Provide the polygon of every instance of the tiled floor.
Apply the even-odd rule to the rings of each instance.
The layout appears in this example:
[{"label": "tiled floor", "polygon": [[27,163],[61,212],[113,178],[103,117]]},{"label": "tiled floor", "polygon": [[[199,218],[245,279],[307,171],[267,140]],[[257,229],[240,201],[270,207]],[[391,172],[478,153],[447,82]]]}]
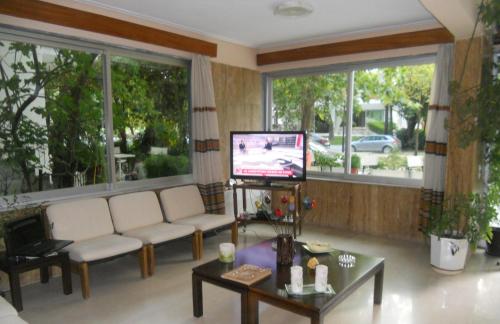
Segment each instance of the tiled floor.
[{"label": "tiled floor", "polygon": [[[230,232],[226,231],[205,240],[205,258],[198,263],[191,260],[191,244],[188,239],[160,247],[157,252],[157,271],[154,276],[145,280],[141,280],[137,259],[131,256],[90,267],[91,299],[82,300],[78,276],[73,275],[74,294],[67,296],[62,294],[61,281],[57,278],[46,285],[36,284],[23,288],[24,311],[19,315],[30,323],[192,323],[239,323],[240,315],[239,296],[235,293],[204,283],[204,316],[198,320],[192,316],[191,292],[191,267],[215,258],[218,244],[230,240]],[[455,323],[500,323],[500,258],[486,257],[481,249],[472,256],[465,272],[455,276],[446,276],[434,272],[429,265],[429,252],[427,247],[417,244],[336,231],[328,228],[306,227],[300,240],[317,239],[330,241],[338,248],[386,258],[383,302],[381,306],[373,306],[373,278],[326,316],[325,323]],[[309,323],[306,318],[261,303],[260,308],[260,323]],[[247,233],[240,233],[239,249],[273,236],[271,228],[262,224],[248,227]]]}]

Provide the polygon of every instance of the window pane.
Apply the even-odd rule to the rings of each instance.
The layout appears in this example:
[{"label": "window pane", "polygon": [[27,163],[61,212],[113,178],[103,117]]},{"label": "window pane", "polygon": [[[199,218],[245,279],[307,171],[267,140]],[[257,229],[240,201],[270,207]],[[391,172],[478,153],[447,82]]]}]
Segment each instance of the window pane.
[{"label": "window pane", "polygon": [[101,55],[80,51],[40,46],[28,43],[0,41],[0,149],[0,195],[7,195],[95,184],[106,182],[106,162],[104,149],[102,71]]},{"label": "window pane", "polygon": [[425,125],[429,101],[431,83],[435,64],[403,66],[356,71],[355,76],[354,122],[352,132],[352,154],[359,156],[361,163],[360,174],[377,176],[422,179],[424,166]]},{"label": "window pane", "polygon": [[309,151],[313,153],[308,155],[308,170],[324,172],[344,172],[343,164],[345,147],[346,125],[346,95],[347,75],[343,73],[337,74],[327,74],[299,77],[292,77],[273,80],[273,92],[272,121],[271,130],[307,130]]},{"label": "window pane", "polygon": [[190,173],[188,142],[188,75],[187,67],[161,64],[119,56],[112,56],[112,85],[113,103],[114,153],[118,181],[124,181],[169,176]]}]

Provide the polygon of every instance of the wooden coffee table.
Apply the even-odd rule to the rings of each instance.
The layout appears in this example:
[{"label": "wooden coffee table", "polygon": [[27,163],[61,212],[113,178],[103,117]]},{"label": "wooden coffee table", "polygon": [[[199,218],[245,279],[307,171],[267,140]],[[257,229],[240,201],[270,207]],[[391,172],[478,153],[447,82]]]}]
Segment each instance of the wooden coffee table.
[{"label": "wooden coffee table", "polygon": [[[307,270],[306,263],[313,256],[317,257],[320,263],[328,266],[328,281],[336,292],[334,295],[313,295],[297,297],[288,296],[284,285],[290,283],[290,266],[276,266],[276,252],[271,248],[272,240],[268,240],[251,247],[238,251],[235,263],[227,264],[214,260],[194,268],[192,275],[193,303],[193,315],[200,318],[203,314],[202,282],[205,281],[241,294],[241,324],[253,324],[258,323],[258,301],[264,302],[310,318],[312,323],[322,323],[325,314],[351,294],[364,283],[375,276],[374,293],[374,304],[380,304],[382,299],[384,264],[384,259],[348,252],[356,257],[355,267],[350,268],[339,267],[338,256],[344,251],[336,251],[326,254],[312,254],[302,248],[303,243],[296,242],[296,252],[293,264],[302,266],[304,270],[304,284],[314,283],[314,272]],[[221,278],[222,274],[244,264],[250,264],[272,268],[272,275],[260,282],[249,286]]]}]

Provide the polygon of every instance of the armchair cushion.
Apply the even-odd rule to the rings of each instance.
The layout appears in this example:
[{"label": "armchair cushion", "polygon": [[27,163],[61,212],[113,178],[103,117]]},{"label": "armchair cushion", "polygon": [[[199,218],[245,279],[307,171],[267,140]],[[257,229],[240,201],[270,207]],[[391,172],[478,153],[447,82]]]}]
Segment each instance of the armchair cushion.
[{"label": "armchair cushion", "polygon": [[109,199],[109,206],[115,229],[118,233],[122,233],[147,226],[164,222],[163,216],[158,199],[155,193],[151,191],[146,192],[139,192],[115,196]]},{"label": "armchair cushion", "polygon": [[18,316],[18,313],[14,307],[2,297],[0,297],[0,323],[7,324],[25,324],[27,323]]},{"label": "armchair cushion", "polygon": [[111,234],[95,238],[76,242],[64,248],[64,250],[68,251],[71,260],[78,262],[88,262],[107,258],[134,251],[140,249],[143,244],[139,239],[121,236],[115,234]]},{"label": "armchair cushion", "polygon": [[203,201],[197,186],[193,185],[177,187],[166,189],[160,192],[160,200],[166,217],[169,222],[177,222],[175,221],[188,217],[203,214],[205,213],[205,209]]},{"label": "armchair cushion", "polygon": [[205,231],[210,230],[215,228],[233,223],[235,220],[234,216],[227,215],[211,214],[200,214],[202,215],[193,216],[185,218],[180,219],[174,222],[174,224],[192,225],[198,230]]},{"label": "armchair cushion", "polygon": [[177,225],[164,223],[160,223],[131,230],[123,233],[124,236],[136,238],[140,240],[145,244],[156,244],[172,240],[192,234],[195,230],[195,226],[185,225]]},{"label": "armchair cushion", "polygon": [[103,198],[94,198],[90,199],[80,200],[51,205],[47,209],[47,214],[53,238],[64,240],[72,240],[76,242],[114,233],[114,230],[107,201]]}]

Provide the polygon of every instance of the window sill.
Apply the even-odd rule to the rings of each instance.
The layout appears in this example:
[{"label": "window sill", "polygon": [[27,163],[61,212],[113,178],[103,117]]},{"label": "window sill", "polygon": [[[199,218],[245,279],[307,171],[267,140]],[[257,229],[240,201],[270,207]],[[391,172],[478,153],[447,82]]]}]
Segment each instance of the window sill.
[{"label": "window sill", "polygon": [[183,185],[192,184],[193,180],[192,174],[175,176],[124,182],[118,182],[114,184],[103,184],[80,187],[66,188],[47,191],[22,194],[17,195],[18,202],[12,206],[8,206],[13,200],[14,196],[5,196],[3,200],[0,200],[0,212],[27,207],[34,207],[40,205],[45,205],[66,200],[95,198],[102,197],[106,197],[140,191],[154,190]]}]

